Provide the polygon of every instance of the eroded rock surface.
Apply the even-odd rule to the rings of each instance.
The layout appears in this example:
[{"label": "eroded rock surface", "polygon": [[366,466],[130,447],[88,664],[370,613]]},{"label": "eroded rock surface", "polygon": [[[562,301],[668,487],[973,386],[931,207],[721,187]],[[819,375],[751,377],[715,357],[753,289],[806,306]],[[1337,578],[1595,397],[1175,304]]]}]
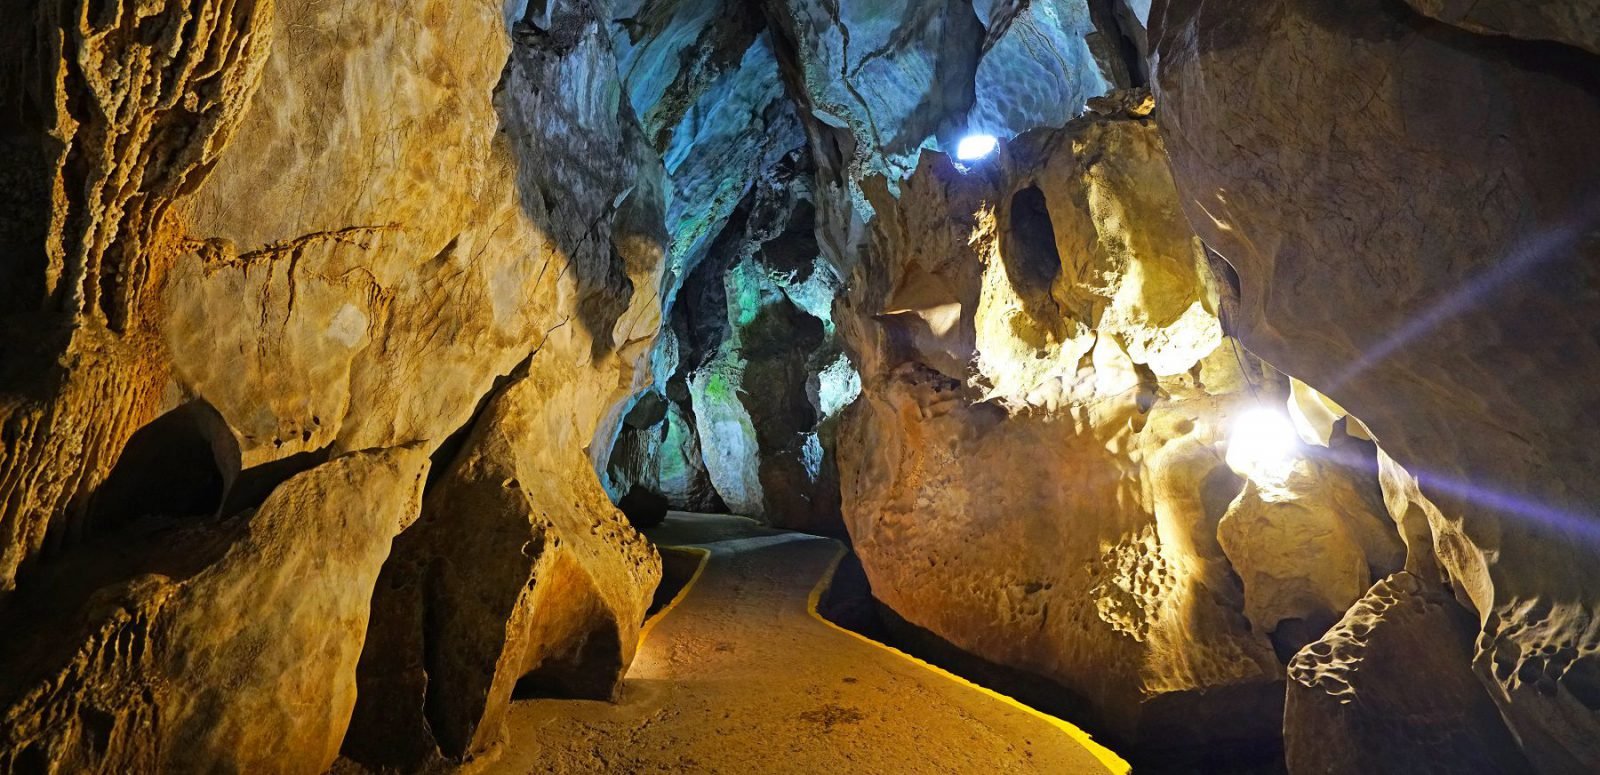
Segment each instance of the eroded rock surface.
[{"label": "eroded rock surface", "polygon": [[1384,504],[1370,466],[1348,466],[1339,461],[1309,458],[1296,461],[1281,479],[1249,480],[1217,525],[1216,538],[1245,589],[1245,613],[1254,630],[1275,634],[1280,653],[1293,653],[1307,642],[1282,626],[1287,622],[1313,636],[1324,631],[1366,592],[1374,578],[1381,578],[1404,567],[1405,550]]},{"label": "eroded rock surface", "polygon": [[653,355],[655,383],[631,399],[600,470],[610,493],[619,503],[636,489],[662,498],[673,507],[695,510],[730,510],[789,528],[840,532],[830,418],[846,400],[824,396],[819,377],[850,369],[833,335],[831,304],[838,282],[816,246],[803,133],[780,76],[774,38],[760,9],[743,4],[667,3],[644,8],[617,40],[634,103],[666,158],[673,196],[667,219],[671,241],[670,271],[663,288],[665,325]]},{"label": "eroded rock surface", "polygon": [[[604,498],[585,454],[605,413],[630,391],[659,324],[665,202],[661,164],[624,98],[605,8],[587,4],[534,11],[494,2],[426,3],[378,12],[346,2],[62,3],[4,5],[7,66],[5,150],[20,185],[6,189],[0,467],[0,616],[46,615],[61,630],[26,644],[31,662],[6,661],[8,735],[0,755],[22,767],[322,772],[334,761],[355,700],[355,674],[376,572],[399,529],[415,519],[419,468],[435,455],[447,469],[484,400],[520,362],[528,398],[518,399],[514,464],[530,495],[479,523],[523,522],[521,546],[539,530],[531,513],[561,527],[563,549],[541,554],[552,564],[509,582],[532,597],[517,607],[492,608],[448,633],[466,651],[493,651],[527,639],[550,645],[539,659],[511,660],[494,676],[498,686],[534,674],[547,683],[581,682],[591,650],[615,677],[631,655],[633,633],[655,580],[653,560]],[[432,707],[451,754],[478,750],[504,693]],[[319,484],[314,498],[297,489],[303,478],[392,455],[416,464],[385,488],[352,475]],[[47,575],[86,564],[113,544],[147,548],[152,559],[111,564],[49,600]],[[233,460],[207,464],[208,431],[189,421],[165,425],[175,406],[208,405]],[[173,524],[201,550],[189,561],[148,546],[145,524]],[[26,694],[47,670],[105,651],[45,694]],[[228,526],[316,523],[313,529],[274,528],[266,548]],[[571,634],[611,615],[615,632],[590,639]],[[114,633],[155,626],[158,648]],[[143,573],[165,562],[184,571],[159,584]],[[373,639],[397,638],[396,651],[420,633],[374,629]],[[254,563],[206,563],[221,556],[270,554]],[[305,600],[279,617],[275,593]],[[457,589],[480,582],[465,563]],[[259,632],[238,626],[241,616],[260,616]],[[508,639],[507,626],[544,633]],[[239,666],[260,656],[259,675]],[[159,734],[128,732],[149,721]]]},{"label": "eroded rock surface", "polygon": [[[358,761],[405,769],[444,765],[492,749],[513,694],[608,697],[627,664],[658,564],[605,496],[645,523],[669,506],[742,511],[791,528],[850,533],[877,597],[905,620],[981,657],[1054,681],[1122,742],[1249,753],[1271,767],[1281,723],[1294,770],[1384,768],[1368,754],[1396,726],[1406,765],[1586,773],[1600,767],[1600,649],[1594,375],[1600,372],[1600,228],[1600,17],[1593,3],[1426,0],[644,1],[418,3],[376,10],[344,0],[0,2],[0,624],[41,634],[0,643],[0,769],[323,771],[341,747]],[[1232,424],[1259,408],[1286,412],[1301,440],[1281,476],[1233,462]],[[996,155],[954,163],[945,155],[971,134],[994,135]]]},{"label": "eroded rock surface", "polygon": [[[500,740],[503,717],[513,694],[608,700],[631,660],[650,595],[660,577],[660,558],[608,504],[597,484],[577,488],[546,475],[540,466],[545,456],[535,425],[538,406],[551,399],[548,386],[524,375],[493,398],[449,469],[431,486],[419,521],[397,540],[373,601],[372,630],[359,670],[360,698],[345,754],[368,766],[410,769],[484,753]],[[582,464],[581,456],[571,450],[572,465]]]},{"label": "eroded rock surface", "polygon": [[1444,590],[1404,571],[1384,579],[1370,589],[1323,638],[1300,652],[1290,664],[1285,720],[1288,765],[1292,772],[1359,773],[1382,771],[1456,773],[1521,773],[1532,772],[1489,696],[1470,670],[1470,653],[1476,627],[1471,616]]},{"label": "eroded rock surface", "polygon": [[154,524],[120,541],[91,544],[73,557],[49,563],[21,589],[4,615],[5,632],[33,636],[6,639],[0,694],[0,769],[23,772],[184,772],[205,771],[318,772],[334,761],[356,702],[355,666],[363,647],[373,589],[393,537],[416,518],[428,460],[420,448],[403,447],[341,457],[288,479],[254,511],[215,524]]},{"label": "eroded rock surface", "polygon": [[5,440],[0,456],[0,597],[13,590],[23,566],[36,559],[48,536],[64,541],[81,535],[84,506],[133,432],[160,414],[167,364],[160,354],[160,291],[183,231],[176,221],[193,192],[204,183],[256,90],[272,38],[274,14],[270,3],[220,1],[196,4],[158,3],[132,8],[119,4],[90,13],[87,3],[6,4],[0,21],[7,29],[4,69],[17,74],[4,91],[6,175],[4,290],[0,292],[0,318],[7,350],[0,366],[0,418]]},{"label": "eroded rock surface", "polygon": [[[1279,4],[1168,2],[1154,20],[1156,92],[1183,207],[1202,237],[1236,268],[1241,283],[1240,336],[1251,350],[1350,409],[1438,508],[1411,512],[1425,518],[1441,571],[1481,623],[1472,661],[1536,766],[1549,771],[1591,772],[1600,762],[1597,604],[1596,451],[1587,431],[1598,420],[1592,381],[1600,369],[1600,344],[1592,334],[1600,309],[1592,280],[1600,253],[1596,133],[1600,131],[1600,59],[1569,45],[1476,34],[1392,3],[1299,0]],[[1555,21],[1558,32],[1511,34],[1562,40],[1594,29],[1559,21],[1588,3],[1478,4],[1468,17],[1509,32],[1483,15],[1509,11],[1503,22]],[[1460,4],[1418,3],[1457,21]],[[1560,121],[1546,120],[1549,105],[1564,105]]]},{"label": "eroded rock surface", "polygon": [[896,198],[874,198],[878,219],[850,296],[846,332],[863,368],[863,399],[845,414],[840,440],[846,521],[876,596],[908,620],[986,659],[1049,677],[1085,700],[1118,738],[1159,747],[1199,742],[1184,715],[1229,716],[1235,723],[1198,733],[1213,744],[1275,737],[1281,665],[1264,630],[1253,630],[1245,615],[1245,594],[1218,539],[1218,523],[1242,487],[1222,455],[1229,419],[1253,404],[1239,362],[1224,344],[1205,255],[1176,206],[1157,131],[1148,119],[1124,116],[1083,118],[1062,130],[1026,134],[1007,148],[992,170],[964,174],[939,157],[929,157]]}]

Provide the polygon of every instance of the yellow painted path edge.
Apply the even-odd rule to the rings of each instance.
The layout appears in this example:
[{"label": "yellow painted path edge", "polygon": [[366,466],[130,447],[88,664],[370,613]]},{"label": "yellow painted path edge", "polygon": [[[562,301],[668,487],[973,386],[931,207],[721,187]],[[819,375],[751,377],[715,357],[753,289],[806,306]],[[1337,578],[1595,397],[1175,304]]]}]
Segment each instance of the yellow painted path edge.
[{"label": "yellow painted path edge", "polygon": [[837,548],[835,556],[808,598],[807,610],[810,615],[830,628],[850,636],[866,644],[888,652],[1007,705],[1048,722],[1081,745],[1111,772],[1125,775],[1131,771],[1131,765],[1112,751],[1094,741],[1088,733],[1063,720],[913,656],[832,622],[818,612],[821,597],[830,589],[839,566],[850,551],[847,547],[835,541]]},{"label": "yellow painted path edge", "polygon": [[700,555],[696,569],[689,579],[668,603],[645,621],[640,630],[635,650],[636,654],[643,646],[647,637],[658,623],[684,600],[689,592],[700,579],[707,567],[712,553],[709,549],[691,546],[671,546],[667,547],[657,547],[658,552],[672,551]]}]

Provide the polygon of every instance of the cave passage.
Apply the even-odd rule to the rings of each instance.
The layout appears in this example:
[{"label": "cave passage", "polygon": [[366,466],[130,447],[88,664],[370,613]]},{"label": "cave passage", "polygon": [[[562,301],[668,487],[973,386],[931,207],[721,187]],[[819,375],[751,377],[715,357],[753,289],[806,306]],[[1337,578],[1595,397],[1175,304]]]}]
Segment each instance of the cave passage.
[{"label": "cave passage", "polygon": [[0,775],[250,773],[297,775],[747,773],[1536,774],[1600,772],[1600,227],[1600,0],[139,0],[0,0]]},{"label": "cave passage", "polygon": [[1125,771],[1122,760],[1068,725],[1011,702],[828,623],[816,613],[817,598],[845,549],[835,540],[763,527],[746,517],[674,513],[648,534],[660,545],[704,550],[703,566],[672,607],[648,624],[643,642],[614,704],[544,701],[517,703],[508,718],[508,752],[500,764],[509,771],[632,772],[672,771],[817,772],[832,771],[893,772],[913,759],[930,772],[1001,772],[1033,770],[1082,773]]}]

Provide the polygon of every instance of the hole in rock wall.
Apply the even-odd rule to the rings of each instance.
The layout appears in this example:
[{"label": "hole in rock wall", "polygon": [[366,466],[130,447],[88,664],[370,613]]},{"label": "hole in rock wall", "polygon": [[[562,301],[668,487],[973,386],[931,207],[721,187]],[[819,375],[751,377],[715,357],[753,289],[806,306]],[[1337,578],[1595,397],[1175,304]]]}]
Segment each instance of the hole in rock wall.
[{"label": "hole in rock wall", "polygon": [[1228,465],[1217,465],[1200,481],[1200,494],[1206,520],[1206,528],[1214,534],[1217,525],[1232,502],[1244,488],[1245,479],[1236,473]]},{"label": "hole in rock wall", "polygon": [[622,498],[617,502],[617,506],[636,528],[645,529],[657,526],[665,519],[672,505],[668,498],[639,484],[633,484]]},{"label": "hole in rock wall", "polygon": [[1052,284],[1061,271],[1062,260],[1056,246],[1056,236],[1045,195],[1037,186],[1028,186],[1013,195],[1010,205],[1010,230],[1007,249],[1003,253],[1008,274],[1018,293],[1025,298],[1048,295]]},{"label": "hole in rock wall", "polygon": [[607,700],[612,698],[621,667],[618,656],[621,652],[619,636],[614,627],[602,627],[580,635],[567,645],[565,650],[547,657],[518,680],[512,696],[517,699],[574,699]]},{"label": "hole in rock wall", "polygon": [[1600,664],[1592,659],[1574,662],[1563,676],[1563,687],[1582,705],[1592,711],[1600,711]]},{"label": "hole in rock wall", "polygon": [[792,273],[789,283],[805,284],[818,269],[816,262],[821,250],[816,239],[816,208],[810,201],[799,201],[789,215],[783,233],[776,238],[760,245],[762,264],[774,272]]},{"label": "hole in rock wall", "polygon": [[[14,116],[13,109],[0,109],[0,154],[0,169],[6,170],[5,185],[0,186],[0,249],[6,256],[28,256],[44,253],[51,180],[47,152],[12,136],[7,125]],[[28,300],[41,298],[47,285],[44,264],[19,260],[0,261],[0,315],[7,316],[24,307]],[[10,350],[15,345],[9,341],[0,346],[0,361],[15,366]]]},{"label": "hole in rock wall", "polygon": [[323,449],[298,453],[285,458],[257,465],[240,472],[237,479],[229,489],[221,511],[223,515],[235,515],[246,509],[258,506],[280,485],[296,475],[309,470],[329,460],[332,446]]},{"label": "hole in rock wall", "polygon": [[91,499],[88,518],[92,531],[113,530],[141,517],[205,517],[219,512],[230,485],[239,474],[239,452],[236,441],[218,412],[203,401],[195,401],[167,412],[131,435],[110,474]]}]

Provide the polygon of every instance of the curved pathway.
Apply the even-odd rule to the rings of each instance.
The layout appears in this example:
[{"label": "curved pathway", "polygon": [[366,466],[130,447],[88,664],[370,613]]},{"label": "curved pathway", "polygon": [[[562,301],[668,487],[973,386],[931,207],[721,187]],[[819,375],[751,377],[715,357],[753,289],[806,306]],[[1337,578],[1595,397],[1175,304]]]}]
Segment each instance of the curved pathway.
[{"label": "curved pathway", "polygon": [[886,773],[1125,772],[1128,766],[1075,729],[826,622],[814,614],[816,594],[843,552],[834,540],[761,528],[752,519],[675,514],[651,536],[659,545],[699,547],[710,552],[698,575],[671,606],[651,622],[616,703],[547,700],[517,701],[509,714],[505,749],[485,770],[498,773]]}]

